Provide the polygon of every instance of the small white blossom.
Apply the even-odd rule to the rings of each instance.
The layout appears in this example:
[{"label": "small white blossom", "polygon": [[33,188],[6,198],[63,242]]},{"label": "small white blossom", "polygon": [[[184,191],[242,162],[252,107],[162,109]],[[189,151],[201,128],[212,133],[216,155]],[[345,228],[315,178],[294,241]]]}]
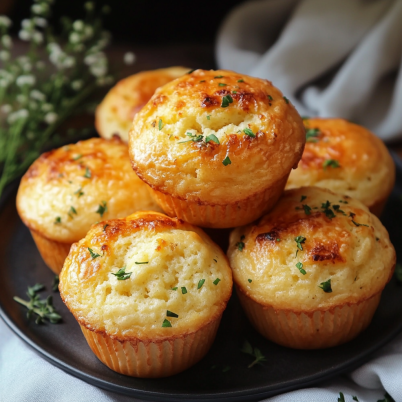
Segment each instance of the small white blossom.
[{"label": "small white blossom", "polygon": [[0,60],[3,61],[8,61],[10,58],[10,52],[5,50],[1,51],[0,52]]},{"label": "small white blossom", "polygon": [[26,85],[28,86],[32,86],[36,83],[36,79],[34,76],[30,75],[22,75],[18,77],[16,81],[17,86],[18,86],[22,87]]},{"label": "small white blossom", "polygon": [[28,41],[30,40],[32,36],[31,33],[25,30],[20,30],[18,35],[20,39],[24,41]]},{"label": "small white blossom", "polygon": [[4,15],[0,15],[0,27],[5,27],[7,28],[11,26],[12,22],[8,17]]},{"label": "small white blossom", "polygon": [[9,84],[8,80],[4,79],[5,78],[0,78],[0,88],[5,88],[9,86]]},{"label": "small white blossom", "polygon": [[45,28],[48,24],[47,20],[41,17],[36,17],[33,19],[36,26],[43,28]]},{"label": "small white blossom", "polygon": [[92,75],[98,78],[101,77],[105,76],[107,72],[107,66],[103,64],[94,64],[90,66],[90,71]]},{"label": "small white blossom", "polygon": [[12,106],[9,104],[5,104],[1,106],[0,109],[2,113],[7,115],[8,114],[12,111]]},{"label": "small white blossom", "polygon": [[39,44],[43,43],[44,37],[42,33],[38,31],[35,31],[32,36],[33,40],[35,44]]},{"label": "small white blossom", "polygon": [[22,109],[12,113],[8,116],[7,121],[10,124],[12,124],[17,121],[21,119],[26,119],[29,115],[29,114],[28,110],[24,109]]},{"label": "small white blossom", "polygon": [[31,9],[34,14],[42,15],[47,13],[49,11],[49,7],[48,4],[44,3],[40,3],[42,4],[36,4],[32,5]]},{"label": "small white blossom", "polygon": [[69,56],[65,58],[63,62],[63,67],[66,68],[70,68],[74,66],[75,64],[75,59],[73,57]]},{"label": "small white blossom", "polygon": [[49,124],[51,124],[57,121],[58,116],[57,114],[53,112],[48,112],[44,117],[44,121]]},{"label": "small white blossom", "polygon": [[131,65],[135,62],[136,58],[135,54],[131,52],[128,52],[124,54],[124,63],[127,65]]},{"label": "small white blossom", "polygon": [[20,94],[16,96],[16,99],[18,103],[25,105],[28,99],[26,95],[22,94]]},{"label": "small white blossom", "polygon": [[21,65],[25,64],[30,62],[30,58],[27,56],[19,56],[17,59],[18,63]]},{"label": "small white blossom", "polygon": [[44,103],[43,105],[42,103],[41,109],[42,111],[46,113],[47,112],[51,112],[49,111],[53,110],[53,105],[48,103]]},{"label": "small white blossom", "polygon": [[69,36],[69,42],[73,44],[78,43],[81,41],[81,36],[76,32],[72,32]]},{"label": "small white blossom", "polygon": [[24,19],[21,21],[21,25],[24,30],[29,30],[33,27],[33,23],[32,20],[28,19]]},{"label": "small white blossom", "polygon": [[55,52],[61,52],[61,48],[60,48],[59,44],[58,44],[54,42],[49,42],[47,46],[47,50],[52,53]]},{"label": "small white blossom", "polygon": [[1,40],[3,47],[7,49],[11,49],[12,47],[12,41],[10,36],[8,35],[4,35]]},{"label": "small white blossom", "polygon": [[31,98],[42,102],[46,100],[46,95],[41,92],[38,90],[35,89],[30,92],[30,96]]},{"label": "small white blossom", "polygon": [[83,21],[81,20],[76,20],[75,22],[74,20],[73,26],[72,24],[74,30],[77,31],[81,31],[85,28],[83,27],[85,26]]},{"label": "small white blossom", "polygon": [[3,87],[12,84],[14,80],[14,76],[12,74],[5,70],[0,70],[0,79],[6,84],[2,85]]},{"label": "small white blossom", "polygon": [[71,84],[72,89],[76,91],[79,91],[83,86],[83,81],[81,80],[74,80]]},{"label": "small white blossom", "polygon": [[30,101],[29,101],[28,105],[30,110],[37,110],[38,108],[38,103],[32,100]]}]

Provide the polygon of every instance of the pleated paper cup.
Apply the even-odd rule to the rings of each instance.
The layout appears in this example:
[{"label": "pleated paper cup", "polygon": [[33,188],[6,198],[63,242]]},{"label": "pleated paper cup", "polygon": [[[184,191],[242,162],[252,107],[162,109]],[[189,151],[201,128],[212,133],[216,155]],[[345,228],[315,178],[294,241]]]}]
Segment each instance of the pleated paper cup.
[{"label": "pleated paper cup", "polygon": [[114,339],[106,334],[101,332],[97,332],[80,325],[83,333],[91,349],[101,362],[116,372],[133,377],[152,378],[167,377],[183,371],[196,363],[203,358],[210,348],[215,338],[219,325],[222,315],[195,331],[176,336],[169,337],[159,340],[151,340],[129,339],[125,340],[119,339]]},{"label": "pleated paper cup", "polygon": [[380,301],[382,291],[368,298],[357,303],[344,303],[325,310],[318,310],[310,312],[304,312],[273,308],[275,307],[261,305],[246,295],[237,286],[237,293],[243,308],[248,318],[257,331],[266,338],[280,345],[297,349],[318,349],[331,347],[342,344],[351,340],[361,333],[370,323]]},{"label": "pleated paper cup", "polygon": [[71,247],[72,243],[64,243],[53,240],[47,238],[41,234],[31,229],[30,231],[32,236],[44,262],[54,273],[58,275],[61,271],[63,267],[64,262],[68,255]]},{"label": "pleated paper cup", "polygon": [[172,196],[153,189],[152,193],[156,201],[166,214],[172,217],[176,217],[192,224],[203,227],[218,228],[226,228],[242,226],[252,222],[272,209],[282,194],[287,181],[288,175],[279,180],[267,189],[258,193],[254,194],[246,199],[228,204],[210,204],[192,201]]}]

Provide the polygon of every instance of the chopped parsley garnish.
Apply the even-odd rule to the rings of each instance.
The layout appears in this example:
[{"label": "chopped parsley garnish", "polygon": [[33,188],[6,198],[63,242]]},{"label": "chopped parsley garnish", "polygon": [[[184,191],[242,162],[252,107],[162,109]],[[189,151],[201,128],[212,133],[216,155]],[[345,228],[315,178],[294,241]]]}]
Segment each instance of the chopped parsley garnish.
[{"label": "chopped parsley garnish", "polygon": [[77,215],[77,213],[76,209],[72,206],[70,208],[69,215],[70,213],[73,214]]},{"label": "chopped parsley garnish", "polygon": [[320,133],[320,132],[318,128],[314,128],[312,129],[307,129],[306,132],[306,142],[314,143],[318,142],[317,136],[318,137]]},{"label": "chopped parsley garnish", "polygon": [[78,190],[74,192],[75,195],[76,193],[79,199],[83,194],[84,196],[84,191],[83,193],[82,188],[79,188]]},{"label": "chopped parsley garnish", "polygon": [[356,226],[358,227],[361,226],[369,227],[369,225],[365,224],[358,223],[356,222],[352,219],[352,223]]},{"label": "chopped parsley garnish", "polygon": [[237,91],[232,91],[232,94],[237,94]]},{"label": "chopped parsley garnish", "polygon": [[91,172],[89,168],[87,166],[83,177],[87,178],[91,178],[92,174],[91,176]]},{"label": "chopped parsley garnish", "polygon": [[332,208],[333,208],[335,212],[340,213],[341,213],[346,216],[346,213],[342,210],[341,210],[339,205],[333,205]]},{"label": "chopped parsley garnish", "polygon": [[303,202],[307,197],[308,196],[302,195],[300,201],[301,202]]},{"label": "chopped parsley garnish", "polygon": [[232,99],[231,95],[225,95],[227,96],[223,96],[221,106],[222,108],[227,107],[231,104],[229,103],[233,103],[233,97]]},{"label": "chopped parsley garnish", "polygon": [[158,125],[159,131],[163,128],[163,124],[162,119],[159,119],[159,121]]},{"label": "chopped parsley garnish", "polygon": [[213,282],[214,285],[217,285],[221,280],[222,279],[216,278]]},{"label": "chopped parsley garnish", "polygon": [[175,291],[179,288],[178,287],[175,287],[171,288],[171,290]]},{"label": "chopped parsley garnish", "polygon": [[186,287],[181,287],[182,294],[187,294],[187,290]]},{"label": "chopped parsley garnish", "polygon": [[245,341],[241,349],[240,349],[242,353],[248,354],[254,357],[256,359],[247,367],[250,368],[257,364],[262,364],[260,363],[266,361],[265,357],[258,348],[253,348],[250,343],[246,340]]},{"label": "chopped parsley garnish", "polygon": [[267,95],[267,98],[271,101],[273,101],[273,99],[271,95]]},{"label": "chopped parsley garnish", "polygon": [[104,213],[106,213],[108,209],[107,210],[107,205],[106,201],[102,201],[101,204],[99,204],[98,208],[96,212],[96,213],[100,214],[101,217],[103,217]]},{"label": "chopped parsley garnish", "polygon": [[245,243],[242,241],[246,238],[244,237],[246,236],[242,235],[239,242],[236,243],[236,247],[237,247],[239,251],[243,251],[243,250],[245,247]]},{"label": "chopped parsley garnish", "polygon": [[53,279],[52,288],[52,289],[54,292],[58,291],[59,281],[59,275],[55,275]]},{"label": "chopped parsley garnish", "polygon": [[118,280],[126,280],[131,277],[132,272],[125,272],[126,268],[125,266],[117,271],[117,273],[112,273],[112,275],[116,276]]},{"label": "chopped parsley garnish", "polygon": [[304,242],[305,244],[306,238],[302,236],[298,236],[294,239],[297,244],[297,248],[302,251],[303,251],[302,243],[303,244]]},{"label": "chopped parsley garnish", "polygon": [[162,327],[172,327],[171,322],[166,319],[165,318],[162,324]]},{"label": "chopped parsley garnish", "polygon": [[306,271],[303,268],[303,264],[300,262],[299,261],[296,265],[296,266],[303,275],[306,275]]},{"label": "chopped parsley garnish", "polygon": [[203,285],[205,283],[205,279],[202,279],[198,282],[197,289],[200,289]]},{"label": "chopped parsley garnish", "polygon": [[208,115],[206,116],[207,120],[210,120],[210,115]]},{"label": "chopped parsley garnish", "polygon": [[199,135],[193,134],[189,132],[187,132],[186,135],[187,136],[191,138],[188,140],[178,142],[180,145],[180,143],[193,142],[199,142],[203,140],[203,135]]},{"label": "chopped parsley garnish", "polygon": [[277,238],[276,241],[279,242],[282,240],[279,238]]},{"label": "chopped parsley garnish", "polygon": [[252,279],[248,279],[248,282],[251,283],[252,281]]},{"label": "chopped parsley garnish", "polygon": [[106,229],[109,225],[109,224],[105,224],[103,227],[103,228],[104,233]]},{"label": "chopped parsley garnish", "polygon": [[289,101],[287,97],[283,96],[284,101],[285,99],[286,104],[289,104]]},{"label": "chopped parsley garnish", "polygon": [[319,287],[320,288],[325,292],[327,293],[331,293],[332,292],[331,283],[331,279],[329,279],[326,281],[321,283]]},{"label": "chopped parsley garnish", "polygon": [[138,265],[143,264],[147,264],[150,262],[146,261],[144,262],[136,262],[134,263]]},{"label": "chopped parsley garnish", "polygon": [[101,256],[100,254],[94,253],[92,249],[90,248],[88,248],[88,250],[92,259],[94,259]]},{"label": "chopped parsley garnish", "polygon": [[230,160],[229,156],[226,156],[224,160],[222,162],[224,166],[226,166],[230,164],[231,164],[231,160]]},{"label": "chopped parsley garnish", "polygon": [[217,78],[224,78],[224,76],[221,75],[213,77],[216,79]]},{"label": "chopped parsley garnish", "polygon": [[205,143],[207,143],[211,141],[217,144],[220,144],[219,139],[213,134],[209,134],[211,135],[206,136],[205,141]]},{"label": "chopped parsley garnish", "polygon": [[358,396],[353,396],[352,399],[357,402],[359,402],[358,398],[356,397]]},{"label": "chopped parsley garnish", "polygon": [[193,69],[188,72],[186,73],[189,74],[190,74],[196,70],[197,69]]},{"label": "chopped parsley garnish", "polygon": [[338,402],[345,402],[344,394],[341,392],[339,394]]},{"label": "chopped parsley garnish", "polygon": [[167,309],[166,316],[169,317],[178,318],[179,316],[179,315],[175,313],[168,310]]},{"label": "chopped parsley garnish", "polygon": [[55,224],[61,224],[61,217],[56,217],[54,223]]},{"label": "chopped parsley garnish", "polygon": [[219,83],[218,86],[223,87],[228,85],[224,83]]},{"label": "chopped parsley garnish", "polygon": [[73,159],[74,160],[78,160],[84,156],[81,154],[76,155]]},{"label": "chopped parsley garnish", "polygon": [[339,200],[340,203],[348,204],[348,202],[343,200]]},{"label": "chopped parsley garnish", "polygon": [[238,81],[237,79],[237,82],[242,83],[245,81],[243,79],[239,79]]},{"label": "chopped parsley garnish", "polygon": [[402,283],[402,265],[398,263],[397,265],[396,263],[395,270],[395,275],[397,280],[401,285]]},{"label": "chopped parsley garnish", "polygon": [[200,80],[202,81],[198,81],[201,83],[205,82],[205,80]]},{"label": "chopped parsley garnish", "polygon": [[328,159],[323,162],[323,167],[325,171],[327,167],[336,168],[340,168],[340,166],[339,161],[332,159]]},{"label": "chopped parsley garnish", "polygon": [[250,137],[255,138],[256,136],[251,129],[247,128],[246,127],[243,131],[246,135]]},{"label": "chopped parsley garnish", "polygon": [[336,217],[335,214],[331,208],[330,209],[331,203],[327,200],[324,204],[323,202],[321,207],[327,218],[332,219]]},{"label": "chopped parsley garnish", "polygon": [[305,204],[302,205],[302,206],[306,215],[310,215],[311,213],[312,208]]}]

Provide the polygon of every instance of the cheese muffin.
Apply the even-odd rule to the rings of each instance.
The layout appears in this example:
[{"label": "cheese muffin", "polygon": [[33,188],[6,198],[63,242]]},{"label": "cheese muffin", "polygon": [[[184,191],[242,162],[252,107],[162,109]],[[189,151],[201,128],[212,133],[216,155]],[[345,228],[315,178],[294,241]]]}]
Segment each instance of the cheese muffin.
[{"label": "cheese muffin", "polygon": [[34,162],[22,178],[17,196],[17,210],[22,220],[29,229],[45,262],[55,273],[59,273],[72,244],[84,237],[93,223],[106,219],[123,217],[139,210],[160,210],[152,198],[147,186],[136,176],[130,165],[127,145],[117,138],[110,140],[92,138],[45,153]]},{"label": "cheese muffin", "polygon": [[253,224],[235,229],[231,234],[228,254],[238,295],[245,311],[254,327],[265,337],[279,344],[293,348],[308,349],[331,347],[345,342],[355,337],[368,326],[380,300],[381,293],[394,271],[396,256],[387,232],[377,217],[371,213],[360,201],[316,187],[306,187],[286,191],[272,211]]},{"label": "cheese muffin", "polygon": [[109,139],[116,134],[120,136],[123,141],[128,142],[128,133],[134,117],[149,100],[157,88],[187,73],[191,69],[183,67],[171,67],[162,69],[141,72],[130,76],[119,81],[108,93],[104,99],[96,109],[95,118],[95,126],[100,136],[104,138]]},{"label": "cheese muffin", "polygon": [[296,167],[302,154],[305,141],[305,132],[302,120],[288,99],[268,81],[225,70],[211,71],[197,70],[159,88],[148,103],[135,117],[129,136],[129,147],[132,164],[139,177],[152,187],[157,201],[168,215],[178,217],[196,225],[219,228],[232,227],[248,223],[259,217],[273,206],[282,192],[291,169]]},{"label": "cheese muffin", "polygon": [[361,201],[369,208],[371,212],[379,216],[393,188],[395,180],[395,166],[392,158],[383,142],[372,133],[363,127],[342,119],[325,119],[316,118],[304,120],[307,132],[307,141],[299,167],[290,174],[286,187],[288,189],[306,186],[316,186],[328,189],[332,191],[350,196]]},{"label": "cheese muffin", "polygon": [[225,254],[202,230],[180,220],[155,212],[138,212],[128,217],[106,221],[93,226],[85,238],[72,246],[60,276],[60,292],[62,299],[79,323],[90,347],[99,359],[111,369],[123,374],[138,377],[162,377],[175,374],[193,365],[206,354],[214,340],[222,314],[231,295],[232,287],[232,274]]}]

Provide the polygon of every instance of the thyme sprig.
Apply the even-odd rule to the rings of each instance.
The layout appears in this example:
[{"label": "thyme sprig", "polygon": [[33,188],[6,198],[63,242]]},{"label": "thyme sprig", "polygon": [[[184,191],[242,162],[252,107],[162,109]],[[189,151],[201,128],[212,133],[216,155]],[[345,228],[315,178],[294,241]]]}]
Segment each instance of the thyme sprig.
[{"label": "thyme sprig", "polygon": [[243,345],[241,349],[240,349],[242,353],[248,354],[254,357],[255,358],[252,363],[248,365],[248,368],[250,368],[257,364],[261,364],[266,361],[265,357],[258,348],[253,348],[250,343],[246,340],[245,340]]}]

